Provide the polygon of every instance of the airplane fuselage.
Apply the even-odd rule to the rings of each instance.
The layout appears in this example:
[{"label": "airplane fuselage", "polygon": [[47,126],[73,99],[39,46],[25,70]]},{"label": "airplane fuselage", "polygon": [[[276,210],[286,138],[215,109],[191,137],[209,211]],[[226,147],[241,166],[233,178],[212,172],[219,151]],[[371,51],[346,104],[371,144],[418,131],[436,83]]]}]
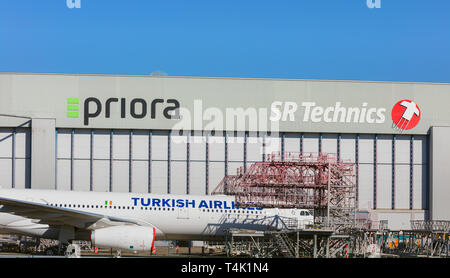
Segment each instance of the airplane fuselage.
[{"label": "airplane fuselage", "polygon": [[[133,220],[141,225],[155,228],[155,239],[160,240],[223,240],[227,229],[276,230],[286,225],[286,220],[295,220],[299,229],[307,224],[312,224],[313,218],[306,210],[292,209],[279,209],[275,208],[265,209],[255,207],[243,208],[238,208],[233,196],[216,195],[212,196],[204,196],[169,194],[150,194],[106,192],[87,192],[23,189],[0,189],[0,196],[7,198],[40,204],[69,211],[76,211]],[[39,223],[39,211],[32,212],[33,218],[13,215],[14,211],[10,209],[6,212],[0,208],[0,229],[15,233],[25,234],[58,239],[58,226]],[[77,239],[89,239],[89,230],[94,230],[100,228],[95,224],[81,228],[77,228]],[[60,216],[55,214],[55,219]]]}]

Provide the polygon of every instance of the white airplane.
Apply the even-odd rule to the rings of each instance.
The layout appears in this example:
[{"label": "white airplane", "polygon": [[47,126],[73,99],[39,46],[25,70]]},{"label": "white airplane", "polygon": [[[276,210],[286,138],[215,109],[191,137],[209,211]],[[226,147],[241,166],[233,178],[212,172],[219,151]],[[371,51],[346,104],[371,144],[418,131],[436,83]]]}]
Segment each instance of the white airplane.
[{"label": "white airplane", "polygon": [[63,191],[26,189],[0,189],[0,232],[26,235],[58,240],[65,243],[75,240],[90,240],[93,246],[109,248],[118,250],[147,251],[153,250],[155,240],[212,240],[217,241],[224,240],[228,229],[248,229],[264,231],[281,229],[285,225],[294,223],[296,229],[313,224],[313,217],[308,210],[298,209],[290,209],[236,208],[235,197],[222,195],[204,196],[165,194],[155,194]]}]

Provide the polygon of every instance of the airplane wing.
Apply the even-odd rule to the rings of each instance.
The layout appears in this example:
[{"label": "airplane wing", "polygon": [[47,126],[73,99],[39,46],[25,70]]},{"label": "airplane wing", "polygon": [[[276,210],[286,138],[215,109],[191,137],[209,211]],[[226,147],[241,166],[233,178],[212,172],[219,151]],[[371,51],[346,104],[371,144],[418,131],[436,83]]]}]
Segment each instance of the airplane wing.
[{"label": "airplane wing", "polygon": [[126,224],[130,224],[141,225],[137,221],[130,219],[126,219],[99,214],[81,211],[75,209],[55,207],[45,204],[2,197],[0,197],[0,205],[4,206],[0,208],[0,212],[8,213],[21,216],[32,219],[36,219],[36,223],[52,225],[68,225],[84,229],[95,229]]}]

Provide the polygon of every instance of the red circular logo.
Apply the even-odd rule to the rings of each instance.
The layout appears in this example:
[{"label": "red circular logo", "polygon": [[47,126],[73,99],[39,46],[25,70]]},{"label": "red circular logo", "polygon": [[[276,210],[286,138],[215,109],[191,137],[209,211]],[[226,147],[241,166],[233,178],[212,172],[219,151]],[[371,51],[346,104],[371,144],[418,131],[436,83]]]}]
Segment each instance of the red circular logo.
[{"label": "red circular logo", "polygon": [[404,130],[408,130],[413,128],[417,125],[420,120],[421,116],[421,112],[417,104],[410,100],[405,100],[400,101],[395,104],[392,110],[391,114],[393,122],[397,128]]}]

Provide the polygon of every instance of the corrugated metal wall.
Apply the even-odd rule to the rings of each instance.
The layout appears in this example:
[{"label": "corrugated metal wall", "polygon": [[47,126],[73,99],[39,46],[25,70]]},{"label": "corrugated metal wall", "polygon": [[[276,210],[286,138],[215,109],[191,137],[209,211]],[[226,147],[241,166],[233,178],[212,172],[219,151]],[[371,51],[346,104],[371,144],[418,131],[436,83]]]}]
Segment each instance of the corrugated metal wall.
[{"label": "corrugated metal wall", "polygon": [[[336,153],[343,159],[355,162],[358,168],[356,181],[359,208],[394,209],[427,209],[428,167],[427,136],[405,135],[330,134],[284,133],[275,138],[252,133],[222,133],[205,136],[198,132],[191,132],[187,134],[176,134],[169,131],[94,130],[80,129],[56,129],[56,188],[63,190],[170,193],[175,194],[209,194],[219,183],[225,174],[235,174],[238,167],[249,167],[252,163],[263,160],[263,150],[274,142],[279,151]],[[27,128],[7,129],[0,129],[0,174],[2,187],[30,188],[30,132]]]}]

